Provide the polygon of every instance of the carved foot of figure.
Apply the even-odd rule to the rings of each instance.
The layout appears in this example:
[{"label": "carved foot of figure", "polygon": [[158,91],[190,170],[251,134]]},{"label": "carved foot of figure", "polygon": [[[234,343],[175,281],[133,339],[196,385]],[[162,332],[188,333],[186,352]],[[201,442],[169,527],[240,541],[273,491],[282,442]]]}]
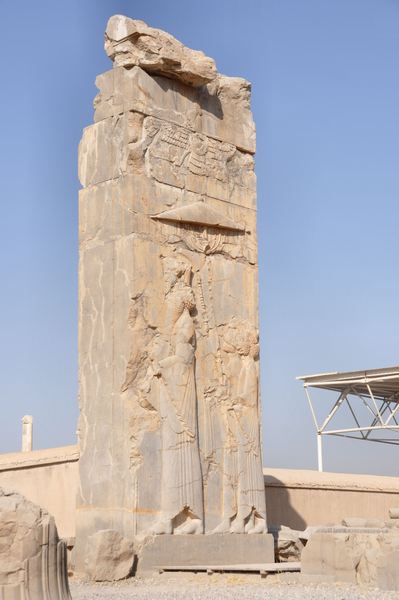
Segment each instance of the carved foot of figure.
[{"label": "carved foot of figure", "polygon": [[219,534],[228,533],[230,532],[231,522],[229,518],[227,518],[222,521],[219,525],[210,532],[212,534]]},{"label": "carved foot of figure", "polygon": [[201,519],[189,519],[180,527],[173,532],[177,535],[196,534],[203,534],[203,524]]},{"label": "carved foot of figure", "polygon": [[168,534],[172,534],[173,532],[172,522],[171,518],[166,520],[161,520],[156,523],[151,529],[150,532],[156,535]]},{"label": "carved foot of figure", "polygon": [[257,518],[255,522],[255,524],[252,528],[248,529],[248,534],[260,534],[265,533],[267,532],[267,528],[265,519],[261,518]]},{"label": "carved foot of figure", "polygon": [[230,533],[234,533],[238,534],[245,533],[245,520],[240,518],[236,518],[233,522],[230,528]]},{"label": "carved foot of figure", "polygon": [[246,522],[245,527],[245,533],[249,533],[250,530],[254,528],[255,524],[255,515],[253,511],[249,516]]}]

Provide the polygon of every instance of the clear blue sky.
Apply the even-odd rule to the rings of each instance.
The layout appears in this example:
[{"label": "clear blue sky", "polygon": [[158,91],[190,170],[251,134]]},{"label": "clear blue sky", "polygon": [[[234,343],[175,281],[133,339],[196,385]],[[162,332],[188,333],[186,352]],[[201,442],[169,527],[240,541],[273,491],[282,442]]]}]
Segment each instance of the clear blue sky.
[{"label": "clear blue sky", "polygon": [[[305,373],[378,367],[399,363],[398,331],[399,319],[398,235],[399,197],[399,3],[395,0],[170,0],[133,1],[101,0],[36,1],[0,0],[2,35],[0,160],[2,203],[0,326],[1,403],[0,452],[19,450],[21,416],[34,414],[36,448],[74,443],[77,415],[77,148],[83,127],[91,123],[95,76],[112,67],[103,50],[103,32],[109,15],[123,13],[168,31],[189,46],[201,49],[216,60],[220,72],[251,79],[258,140],[257,155],[262,354],[261,358],[265,465],[278,467],[315,468],[315,437],[303,391],[294,376]],[[331,438],[326,445],[325,466],[327,470],[398,474],[398,449]]]}]

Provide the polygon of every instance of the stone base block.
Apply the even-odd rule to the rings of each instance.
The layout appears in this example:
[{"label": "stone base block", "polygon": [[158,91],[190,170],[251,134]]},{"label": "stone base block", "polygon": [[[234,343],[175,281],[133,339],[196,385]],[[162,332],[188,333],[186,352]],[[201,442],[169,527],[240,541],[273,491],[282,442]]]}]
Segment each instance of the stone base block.
[{"label": "stone base block", "polygon": [[272,534],[214,534],[212,535],[164,535],[156,536],[143,548],[138,560],[137,573],[141,575],[152,572],[163,567],[169,568],[199,566],[244,565],[274,562],[274,541]]},{"label": "stone base block", "polygon": [[356,584],[386,590],[399,591],[399,536],[396,528],[349,528],[336,527],[320,529],[311,536],[301,555],[301,569],[303,581],[317,583],[322,579],[326,582]]}]

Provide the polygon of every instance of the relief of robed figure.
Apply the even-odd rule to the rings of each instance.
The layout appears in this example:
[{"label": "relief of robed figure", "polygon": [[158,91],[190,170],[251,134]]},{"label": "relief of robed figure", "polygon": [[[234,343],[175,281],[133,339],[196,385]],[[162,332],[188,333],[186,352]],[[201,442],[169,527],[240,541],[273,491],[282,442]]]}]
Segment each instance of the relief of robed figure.
[{"label": "relief of robed figure", "polygon": [[195,308],[195,300],[191,284],[191,267],[183,261],[174,257],[164,258],[165,302],[165,317],[163,327],[152,342],[150,377],[155,381],[156,391],[149,396],[159,414],[161,422],[161,515],[152,528],[154,534],[194,534],[203,533],[204,512],[203,505],[203,486],[198,441],[197,406],[197,394],[195,380],[195,348],[196,342],[193,315]]},{"label": "relief of robed figure", "polygon": [[233,318],[225,328],[222,343],[222,348],[227,378],[227,391],[219,402],[222,427],[224,431],[223,456],[223,515],[221,523],[214,529],[214,533],[266,533],[266,504],[260,442],[258,372],[257,360],[259,351],[258,336],[257,330],[246,321]]}]

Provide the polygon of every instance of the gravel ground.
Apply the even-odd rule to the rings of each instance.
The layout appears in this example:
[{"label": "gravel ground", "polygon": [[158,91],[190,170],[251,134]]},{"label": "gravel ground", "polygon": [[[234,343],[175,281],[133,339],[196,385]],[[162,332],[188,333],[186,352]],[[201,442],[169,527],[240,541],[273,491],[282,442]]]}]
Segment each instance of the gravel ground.
[{"label": "gravel ground", "polygon": [[298,583],[298,578],[283,581],[281,576],[271,576],[264,580],[259,577],[244,575],[185,575],[172,577],[164,574],[150,579],[134,579],[114,584],[92,584],[81,582],[75,580],[70,582],[72,600],[254,600],[398,600],[399,596],[398,592],[386,592],[375,590],[366,590],[347,585],[305,584]]}]

